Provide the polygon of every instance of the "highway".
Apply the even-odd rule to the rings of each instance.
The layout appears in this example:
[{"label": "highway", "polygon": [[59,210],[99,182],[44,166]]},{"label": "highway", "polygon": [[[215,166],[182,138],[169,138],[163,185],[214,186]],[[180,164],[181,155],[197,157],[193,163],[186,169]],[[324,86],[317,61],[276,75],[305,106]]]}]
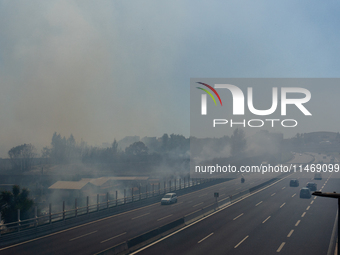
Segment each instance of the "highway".
[{"label": "highway", "polygon": [[[318,255],[327,254],[337,211],[337,200],[329,198],[313,197],[309,199],[299,199],[299,189],[314,177],[314,173],[295,173],[290,178],[298,178],[300,182],[300,187],[289,187],[289,179],[284,180],[229,207],[163,240],[133,254],[260,254],[313,254]],[[321,191],[326,192],[340,191],[340,183],[339,174],[323,173],[323,180],[313,180]],[[319,156],[315,155],[317,161]]]},{"label": "highway", "polygon": [[[327,250],[334,221],[337,206],[336,202],[326,198],[310,199],[300,199],[298,195],[299,187],[295,188],[289,187],[289,180],[285,179],[260,192],[254,194],[200,222],[140,252],[142,254],[176,253],[183,254],[211,254],[211,249],[216,254],[229,252],[233,254],[270,254],[278,249],[284,242],[280,252],[288,252],[290,245],[294,243],[296,236],[311,246],[311,254],[324,254],[315,252],[314,244],[322,251]],[[0,248],[0,254],[94,254],[155,228],[185,216],[214,203],[213,192],[220,192],[219,200],[247,189],[261,183],[263,179],[246,175],[246,183],[241,184],[239,178],[178,197],[178,203],[168,206],[162,206],[158,203],[112,216],[25,242]],[[325,184],[323,191],[335,191],[339,184],[338,179],[331,178],[327,181],[331,174],[323,174],[323,179],[317,182],[319,189]],[[295,178],[300,178],[300,186],[312,178],[312,174],[296,173]],[[298,156],[293,160],[298,163],[308,162],[312,157],[306,155]],[[310,238],[321,231],[328,234],[311,243]],[[309,224],[311,220],[315,228],[311,229]]]}]

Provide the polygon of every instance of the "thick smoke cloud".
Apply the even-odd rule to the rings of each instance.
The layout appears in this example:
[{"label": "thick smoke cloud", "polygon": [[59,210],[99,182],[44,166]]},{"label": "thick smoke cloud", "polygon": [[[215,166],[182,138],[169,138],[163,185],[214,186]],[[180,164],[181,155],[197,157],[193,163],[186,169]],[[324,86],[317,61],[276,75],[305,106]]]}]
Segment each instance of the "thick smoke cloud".
[{"label": "thick smoke cloud", "polygon": [[[0,157],[6,157],[9,149],[22,143],[32,143],[40,149],[50,143],[52,135],[55,131],[68,136],[72,133],[79,143],[82,138],[90,144],[99,145],[103,142],[112,142],[114,138],[120,139],[126,135],[159,136],[165,132],[174,132],[183,133],[183,129],[171,123],[174,116],[171,112],[167,118],[161,118],[170,99],[167,92],[168,87],[164,80],[176,56],[165,58],[166,51],[176,52],[176,37],[174,29],[161,26],[171,14],[159,14],[151,18],[146,15],[147,10],[141,12],[136,2],[134,8],[109,2],[88,2],[66,1],[44,2],[39,1],[21,2],[2,2],[0,14],[0,85],[2,89],[0,96],[1,142]],[[170,45],[169,37],[173,37]]]}]

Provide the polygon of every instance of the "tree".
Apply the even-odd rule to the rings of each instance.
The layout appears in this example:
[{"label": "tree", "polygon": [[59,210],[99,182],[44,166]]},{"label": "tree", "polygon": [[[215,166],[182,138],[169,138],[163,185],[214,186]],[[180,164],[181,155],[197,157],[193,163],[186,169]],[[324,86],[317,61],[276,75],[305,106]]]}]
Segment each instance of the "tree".
[{"label": "tree", "polygon": [[18,217],[18,209],[20,209],[20,218],[21,220],[29,218],[29,214],[30,210],[34,203],[32,199],[29,198],[29,189],[23,188],[20,192],[20,187],[17,185],[13,185],[12,192],[8,191],[2,191],[0,194],[0,209],[3,220],[5,224],[8,223],[17,221]]},{"label": "tree", "polygon": [[36,157],[36,150],[34,146],[30,144],[25,144],[14,147],[8,151],[8,154],[10,158],[13,169],[20,169],[23,171],[31,170],[33,158]]},{"label": "tree", "polygon": [[161,147],[163,151],[167,151],[168,149],[168,144],[169,138],[168,134],[164,134],[162,137],[162,145]]},{"label": "tree", "polygon": [[118,152],[118,144],[115,138],[114,140],[111,147],[112,152],[114,156],[116,156]]},{"label": "tree", "polygon": [[238,129],[235,129],[232,136],[231,137],[231,154],[234,156],[238,155],[244,152],[244,151],[246,147],[246,143],[245,134],[244,130],[240,129],[236,128]]},{"label": "tree", "polygon": [[142,142],[140,141],[132,144],[124,150],[127,155],[136,155],[134,156],[147,155],[148,153],[148,149],[146,145]]},{"label": "tree", "polygon": [[51,149],[47,147],[43,147],[43,149],[41,151],[42,158],[49,158],[51,154]]}]

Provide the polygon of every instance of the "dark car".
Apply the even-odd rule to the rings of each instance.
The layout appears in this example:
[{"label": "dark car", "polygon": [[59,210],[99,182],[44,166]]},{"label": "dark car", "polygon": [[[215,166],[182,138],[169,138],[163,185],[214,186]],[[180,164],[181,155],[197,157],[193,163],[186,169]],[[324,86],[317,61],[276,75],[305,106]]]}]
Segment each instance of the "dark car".
[{"label": "dark car", "polygon": [[315,173],[314,178],[316,180],[322,180],[322,176],[321,173]]},{"label": "dark car", "polygon": [[317,184],[313,182],[308,182],[306,186],[308,188],[312,191],[316,191],[317,189]]},{"label": "dark car", "polygon": [[245,182],[245,178],[243,176],[241,179],[241,183],[244,183]]},{"label": "dark car", "polygon": [[291,179],[293,180],[290,180],[290,187],[298,187],[299,185],[299,180],[295,179]]},{"label": "dark car", "polygon": [[311,192],[309,188],[305,187],[303,187],[302,189],[301,187],[300,194],[300,198],[311,198]]}]

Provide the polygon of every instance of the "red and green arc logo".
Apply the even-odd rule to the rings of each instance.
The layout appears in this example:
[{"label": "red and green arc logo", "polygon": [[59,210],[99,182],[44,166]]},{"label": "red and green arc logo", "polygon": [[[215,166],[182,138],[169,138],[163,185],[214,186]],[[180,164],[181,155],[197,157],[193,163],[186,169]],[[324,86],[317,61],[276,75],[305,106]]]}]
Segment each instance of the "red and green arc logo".
[{"label": "red and green arc logo", "polygon": [[[211,90],[217,97],[218,98],[221,105],[222,107],[222,102],[220,97],[216,90],[211,86],[207,84],[200,82],[196,82],[198,83],[205,86]],[[209,90],[199,87],[197,87],[197,88],[206,92],[213,100],[215,104],[216,105],[217,105],[216,101],[213,95]]]}]

